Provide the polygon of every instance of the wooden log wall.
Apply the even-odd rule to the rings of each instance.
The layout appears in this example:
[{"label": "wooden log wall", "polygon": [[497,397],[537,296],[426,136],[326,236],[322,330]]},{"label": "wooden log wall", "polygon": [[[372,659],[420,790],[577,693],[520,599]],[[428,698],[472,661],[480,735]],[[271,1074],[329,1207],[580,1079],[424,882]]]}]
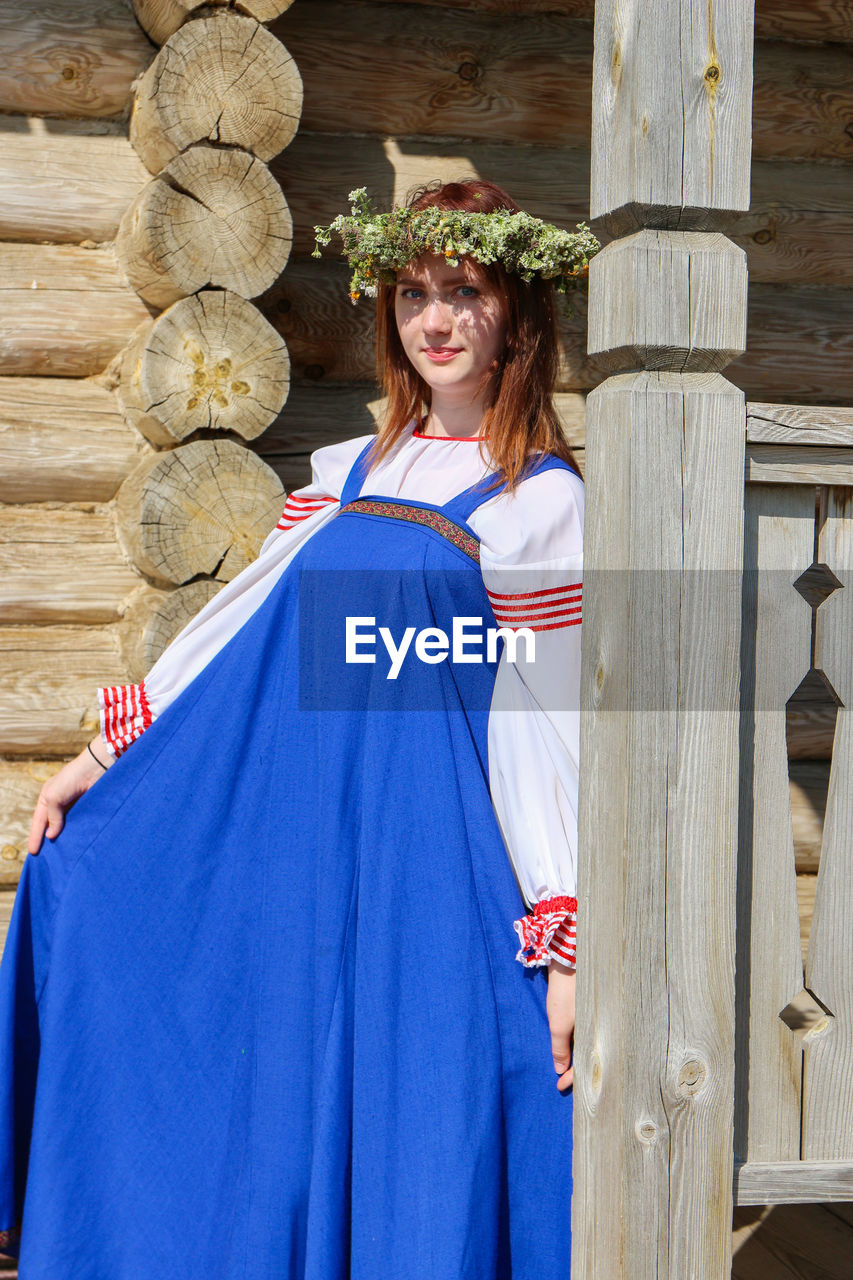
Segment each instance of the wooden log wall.
[{"label": "wooden log wall", "polygon": [[[8,624],[49,684],[29,683],[33,730],[22,737],[22,704],[0,739],[22,797],[12,805],[0,791],[0,846],[20,851],[42,761],[74,751],[93,727],[93,688],[146,670],[159,624],[150,613],[189,588],[147,579],[127,563],[119,541],[97,533],[123,481],[152,455],[222,431],[260,455],[288,489],[306,481],[309,453],[320,444],[371,430],[380,407],[373,382],[373,331],[369,303],[350,306],[345,269],[331,254],[312,260],[313,227],[347,208],[347,191],[365,184],[381,203],[402,198],[417,181],[476,173],[496,179],[534,212],[570,227],[589,214],[593,0],[295,0],[242,0],[239,10],[187,0],[135,0],[88,0],[52,0],[48,7],[0,6],[0,288],[8,291],[0,317],[0,501],[20,507],[7,529],[9,562],[47,565],[27,605],[23,573],[12,573],[6,599],[20,621]],[[833,0],[757,3],[751,209],[734,219],[729,234],[748,254],[748,351],[727,368],[727,377],[758,402],[853,403],[853,158],[850,12]],[[791,723],[797,849],[813,865],[830,734],[823,711],[809,706]],[[600,358],[587,356],[585,293],[564,325],[559,405],[568,434],[583,454],[584,397],[608,372]],[[252,298],[255,249],[265,232],[293,240],[285,272],[271,260],[269,286]],[[175,240],[178,221],[195,239],[217,233],[217,254],[198,261]],[[238,376],[219,357],[225,348],[272,353]],[[51,565],[81,587],[73,625],[65,611],[72,589],[50,586]],[[101,635],[101,649],[72,652],[75,627]],[[250,210],[236,188],[252,167],[260,202]],[[58,639],[49,659],[17,627]],[[78,729],[56,703],[62,688],[73,689]],[[252,67],[243,69],[239,55],[253,20]],[[198,34],[207,29],[223,36],[221,60]],[[293,96],[295,67],[305,87],[301,118]],[[291,364],[275,359],[274,334],[288,345]],[[273,187],[263,180],[264,166],[283,193],[293,230]],[[0,862],[0,876],[18,877],[12,856]],[[278,395],[285,406],[270,424],[266,410]],[[128,597],[118,576],[120,565],[136,584]],[[44,528],[46,514],[58,512],[50,539]],[[67,649],[68,683],[57,659]]]},{"label": "wooden log wall", "polygon": [[[194,6],[137,0],[137,17],[125,0],[59,0],[37,15],[0,16],[11,39],[0,83],[0,289],[5,290],[0,322],[0,644],[4,658],[0,680],[0,886],[17,882],[33,803],[42,781],[97,731],[97,687],[141,678],[169,640],[219,588],[251,561],[280,514],[285,494],[277,473],[248,445],[275,421],[290,392],[290,366],[286,343],[251,301],[281,277],[291,250],[292,224],[285,194],[266,163],[291,143],[299,121],[303,91],[297,66],[283,44],[260,23],[280,15],[288,0],[258,0],[257,15],[216,6],[195,17]],[[142,27],[165,40],[159,52]]]}]

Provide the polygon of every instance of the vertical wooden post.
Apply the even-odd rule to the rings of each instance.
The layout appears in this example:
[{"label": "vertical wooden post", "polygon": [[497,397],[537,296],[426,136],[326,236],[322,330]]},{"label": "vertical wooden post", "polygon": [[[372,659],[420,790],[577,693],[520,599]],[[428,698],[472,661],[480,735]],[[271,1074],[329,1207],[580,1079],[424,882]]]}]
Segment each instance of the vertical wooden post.
[{"label": "vertical wooden post", "polygon": [[718,371],[744,350],[746,319],[745,255],[719,231],[732,212],[749,208],[752,6],[744,0],[656,0],[652,6],[624,0],[597,0],[595,30],[591,213],[616,237],[590,264],[589,345],[614,373],[588,397],[583,701],[572,1277],[580,1280],[729,1280],[731,1263],[734,1055],[734,926],[738,791],[738,708],[745,424],[744,397]]}]

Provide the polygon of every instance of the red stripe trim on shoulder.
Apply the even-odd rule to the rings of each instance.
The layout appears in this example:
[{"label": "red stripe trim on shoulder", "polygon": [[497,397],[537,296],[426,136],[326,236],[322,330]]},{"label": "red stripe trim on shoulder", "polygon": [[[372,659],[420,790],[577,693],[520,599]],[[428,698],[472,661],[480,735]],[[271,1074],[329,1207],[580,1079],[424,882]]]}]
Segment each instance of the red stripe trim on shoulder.
[{"label": "red stripe trim on shoulder", "polygon": [[551,588],[547,588],[537,592],[519,593],[497,593],[487,589],[487,593],[491,599],[500,600],[518,600],[533,599],[537,597],[551,595],[560,592],[564,593],[582,589],[582,581]]}]

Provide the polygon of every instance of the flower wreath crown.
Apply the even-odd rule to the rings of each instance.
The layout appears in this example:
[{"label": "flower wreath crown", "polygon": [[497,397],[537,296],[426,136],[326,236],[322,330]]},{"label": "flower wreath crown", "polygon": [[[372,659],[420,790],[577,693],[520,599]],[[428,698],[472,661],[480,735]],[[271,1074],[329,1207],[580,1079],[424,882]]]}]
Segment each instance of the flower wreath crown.
[{"label": "flower wreath crown", "polygon": [[339,214],[328,226],[315,226],[315,257],[321,257],[320,245],[327,246],[336,231],[341,237],[343,253],[352,269],[350,296],[354,304],[362,293],[375,297],[378,283],[395,283],[395,272],[425,252],[444,256],[450,266],[457,266],[460,256],[469,256],[484,265],[499,261],[507,271],[517,273],[528,283],[535,275],[552,280],[555,288],[566,294],[587,271],[589,259],[602,247],[585,222],[576,224],[578,233],[566,232],[527,213],[499,210],[489,213],[468,212],[430,207],[419,210],[403,206],[386,213],[377,213],[364,187],[350,192],[351,214]]}]

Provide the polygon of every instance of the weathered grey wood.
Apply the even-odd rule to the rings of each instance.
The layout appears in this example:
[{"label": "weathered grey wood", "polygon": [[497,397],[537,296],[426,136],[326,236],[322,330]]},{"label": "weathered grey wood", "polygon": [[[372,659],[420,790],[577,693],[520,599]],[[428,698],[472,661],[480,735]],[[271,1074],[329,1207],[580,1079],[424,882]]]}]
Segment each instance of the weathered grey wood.
[{"label": "weathered grey wood", "polygon": [[200,142],[239,147],[268,162],[291,142],[298,126],[302,103],[302,83],[295,63],[279,40],[253,19],[225,10],[186,24],[170,37],[137,85],[130,123],[130,142],[149,170],[156,174],[189,145]]},{"label": "weathered grey wood", "polygon": [[722,1276],[729,1263],[731,1213],[714,1213],[708,1188],[727,1182],[731,1166],[735,821],[737,785],[737,657],[740,617],[743,398],[721,375],[641,372],[610,378],[588,397],[583,683],[580,902],[576,1048],[575,1206],[573,1210],[573,1274],[599,1276]]},{"label": "weathered grey wood", "polygon": [[[140,25],[155,42],[161,44],[177,31],[186,20],[199,10],[221,7],[231,9],[233,0],[133,0],[133,8]],[[261,22],[270,22],[287,10],[293,0],[241,0],[240,10]]]},{"label": "weathered grey wood", "polygon": [[289,256],[293,227],[284,194],[263,162],[242,151],[198,145],[176,156],[142,191],[123,216],[115,243],[116,254],[133,288],[152,306],[161,308],[208,285],[229,289],[248,299],[268,288],[283,270]]},{"label": "weathered grey wood", "polygon": [[[591,261],[589,276],[589,323],[588,352],[598,355],[607,368],[632,367],[642,362],[644,368],[679,369],[683,371],[720,369],[745,350],[746,337],[746,260],[744,252],[721,234],[644,229],[605,246]],[[631,297],[631,307],[608,305],[609,300]]]},{"label": "weathered grey wood", "polygon": [[844,705],[839,706],[811,936],[806,964],[806,986],[831,1015],[807,1037],[804,1047],[802,1158],[810,1160],[853,1160],[853,913],[853,667],[853,489],[832,488],[825,493],[818,547],[818,561],[828,564],[843,585],[818,607],[815,632],[815,665],[824,672]]},{"label": "weathered grey wood", "polygon": [[849,1201],[853,1200],[853,1162],[838,1160],[805,1160],[784,1162],[764,1162],[752,1161],[735,1166],[734,1179],[736,1203],[740,1205]]},{"label": "weathered grey wood", "polygon": [[139,575],[129,565],[119,545],[111,509],[91,504],[56,504],[50,507],[18,505],[0,507],[0,616],[4,624],[37,622],[50,623],[68,622],[87,623],[111,622],[119,617],[124,600],[140,583]]},{"label": "weathered grey wood", "polygon": [[113,497],[126,475],[147,451],[146,443],[126,424],[114,395],[87,379],[0,377],[0,502],[27,503],[55,500],[104,502]]},{"label": "weathered grey wood", "polygon": [[[96,689],[101,686],[126,683],[127,675],[121,655],[119,626],[4,626],[0,628],[0,753],[4,756],[46,756],[65,757],[77,754],[100,728]],[[22,834],[18,828],[12,843],[18,842]]]},{"label": "weathered grey wood", "polygon": [[746,450],[746,480],[752,483],[816,485],[853,485],[853,447],[822,447],[815,445],[792,446],[777,444],[748,444]]},{"label": "weathered grey wood", "polygon": [[209,575],[221,582],[229,581],[255,558],[265,537],[276,524],[284,502],[284,491],[274,472],[251,451],[229,440],[200,440],[161,454],[142,463],[124,482],[115,503],[121,540],[131,561],[158,584],[182,584],[199,575]]},{"label": "weathered grey wood", "polygon": [[155,444],[171,445],[200,430],[231,431],[245,439],[254,439],[270,425],[286,401],[290,384],[290,365],[286,345],[258,309],[239,295],[223,290],[204,290],[174,304],[149,327],[141,328],[123,357],[118,395],[129,422]]},{"label": "weathered grey wood", "polygon": [[130,105],[130,85],[154,57],[156,50],[144,35],[125,0],[90,0],[82,8],[79,0],[50,0],[49,5],[7,4],[0,8],[0,45],[4,51],[0,69],[0,110],[44,115],[105,118],[125,115]]},{"label": "weathered grey wood", "polygon": [[837,406],[820,406],[751,402],[747,406],[747,442],[786,445],[853,446],[853,408]]},{"label": "weathered grey wood", "polygon": [[128,143],[126,125],[116,122],[84,120],[52,120],[7,116],[0,117],[0,240],[71,242],[112,240],[122,214],[150,176]]},{"label": "weathered grey wood", "polygon": [[[642,22],[635,20],[618,0],[598,0],[595,17],[591,191],[591,217],[606,215],[609,230],[619,235],[643,225],[702,230],[718,227],[727,212],[749,208],[750,154],[744,142],[751,134],[751,110],[753,19],[751,4],[714,5],[713,18],[700,0],[662,0],[644,9]],[[670,73],[648,74],[652,66]]]},{"label": "weathered grey wood", "polygon": [[7,891],[17,884],[27,853],[26,845],[34,808],[41,786],[58,771],[63,762],[59,759],[46,760],[39,759],[22,761],[0,760],[0,812],[2,824],[0,828],[0,946],[2,946],[3,908],[7,901]]},{"label": "weathered grey wood", "polygon": [[0,367],[6,375],[86,376],[100,372],[127,343],[138,325],[149,317],[149,310],[128,285],[111,249],[90,249],[69,245],[39,247],[27,244],[0,244]]},{"label": "weathered grey wood", "polygon": [[752,1161],[791,1160],[799,1157],[801,1084],[801,1054],[792,1032],[778,1016],[803,986],[796,876],[785,738],[786,702],[810,668],[811,611],[792,583],[812,562],[814,535],[814,495],[800,487],[761,488],[746,490],[742,694],[744,705],[741,746],[740,840],[738,882],[738,1014],[735,1155]]}]

